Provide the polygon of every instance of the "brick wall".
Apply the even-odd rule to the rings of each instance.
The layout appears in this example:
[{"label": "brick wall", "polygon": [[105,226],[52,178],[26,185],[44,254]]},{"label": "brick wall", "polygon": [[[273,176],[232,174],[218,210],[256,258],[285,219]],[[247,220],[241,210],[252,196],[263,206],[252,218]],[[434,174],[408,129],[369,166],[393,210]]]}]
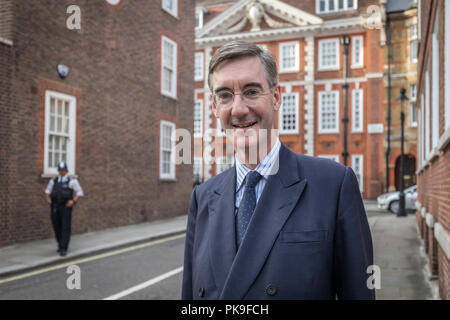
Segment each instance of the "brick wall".
[{"label": "brick wall", "polygon": [[[418,200],[425,208],[427,213],[431,214],[434,218],[443,228],[446,232],[450,232],[450,145],[448,145],[437,152],[437,156],[430,160],[420,172],[418,176]],[[432,49],[431,36],[433,31],[435,19],[439,19],[438,40],[440,49],[439,60],[440,67],[439,72],[439,137],[445,132],[444,97],[446,93],[444,91],[444,57],[442,48],[444,48],[444,19],[449,17],[444,17],[445,8],[444,7],[445,1],[422,1],[421,16],[421,25],[422,35],[419,54],[419,84],[418,97],[425,91],[425,75],[426,66],[430,65],[430,88],[433,77],[432,60]],[[428,255],[431,273],[439,275],[439,292],[442,299],[450,299],[449,276],[449,259],[434,235],[434,229],[426,225],[424,234],[425,246]],[[430,123],[429,125],[432,129],[436,124],[432,123],[430,115]],[[432,106],[432,102],[431,97],[425,97],[425,99],[430,99],[430,105]],[[430,139],[430,147],[434,148]],[[431,107],[430,112],[433,113],[433,108]],[[418,146],[423,149],[423,144]],[[424,106],[420,106],[423,110]],[[432,137],[425,137],[429,139]],[[424,222],[422,219],[422,226]]]},{"label": "brick wall", "polygon": [[[1,108],[7,111],[0,123],[0,130],[8,137],[0,142],[0,148],[8,148],[8,158],[1,157],[0,165],[9,169],[0,173],[1,183],[7,182],[8,192],[2,196],[1,219],[0,246],[22,241],[52,237],[48,206],[44,200],[44,190],[49,178],[43,178],[44,114],[45,89],[51,89],[77,97],[76,173],[86,194],[74,210],[72,227],[73,233],[78,233],[143,222],[186,213],[192,185],[192,165],[181,165],[176,167],[176,181],[163,181],[159,179],[159,147],[160,119],[172,119],[178,127],[193,130],[193,86],[194,18],[194,1],[179,1],[178,19],[162,10],[160,1],[124,2],[118,7],[109,6],[103,1],[76,1],[81,10],[81,30],[66,29],[66,9],[72,2],[43,0],[26,3],[14,0],[14,23],[17,27],[13,33],[13,56],[0,43],[0,64],[15,65],[15,74],[6,77],[11,80],[11,94],[7,103],[3,104],[5,93],[0,90]],[[178,60],[177,99],[168,98],[160,94],[161,60],[161,35],[166,35],[178,43]],[[55,69],[60,62],[70,67],[68,78],[61,80]],[[0,81],[5,81],[1,72]]]},{"label": "brick wall", "polygon": [[[442,258],[440,259],[439,260],[439,277],[440,281],[439,292],[440,298],[444,300],[450,300],[450,264],[449,259],[446,259]],[[444,257],[446,256],[444,252],[440,246],[438,249],[438,256],[440,257]]]},{"label": "brick wall", "polygon": [[[12,147],[10,132],[13,114],[13,102],[10,90],[11,78],[13,74],[13,66],[12,62],[13,52],[12,48],[8,45],[0,43],[0,70],[3,70],[0,73],[0,111],[1,113],[0,122],[0,180],[2,183],[2,192],[0,192],[0,211],[1,213],[9,211],[10,205],[10,199],[8,196],[8,192],[10,188],[10,176],[13,169],[10,162],[10,151]],[[10,221],[10,217],[0,213],[0,230],[6,230],[0,232],[0,245],[7,236],[7,232]]]}]

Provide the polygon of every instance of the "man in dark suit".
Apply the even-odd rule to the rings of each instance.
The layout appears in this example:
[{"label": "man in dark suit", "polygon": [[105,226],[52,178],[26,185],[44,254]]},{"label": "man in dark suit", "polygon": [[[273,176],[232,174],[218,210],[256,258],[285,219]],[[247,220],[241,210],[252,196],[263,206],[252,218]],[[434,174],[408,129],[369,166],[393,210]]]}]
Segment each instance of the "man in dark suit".
[{"label": "man in dark suit", "polygon": [[226,44],[215,53],[210,62],[208,82],[212,93],[212,109],[226,131],[236,153],[235,166],[194,188],[191,197],[188,215],[182,295],[184,299],[375,299],[374,290],[369,288],[367,269],[373,262],[372,240],[356,177],[351,169],[329,160],[295,154],[285,147],[278,138],[269,133],[274,127],[275,113],[281,107],[281,93],[275,61],[270,53],[250,43],[238,41]]}]

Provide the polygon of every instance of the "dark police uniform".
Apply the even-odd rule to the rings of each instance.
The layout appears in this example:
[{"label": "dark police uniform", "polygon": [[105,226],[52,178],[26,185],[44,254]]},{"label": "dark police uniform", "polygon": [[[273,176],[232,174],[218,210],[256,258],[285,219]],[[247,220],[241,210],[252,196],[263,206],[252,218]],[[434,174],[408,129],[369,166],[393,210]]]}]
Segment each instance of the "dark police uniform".
[{"label": "dark police uniform", "polygon": [[55,177],[54,182],[53,189],[51,193],[51,218],[56,239],[58,243],[58,247],[59,251],[67,251],[70,239],[71,227],[71,220],[72,208],[65,207],[68,201],[73,199],[73,190],[69,186],[70,181],[70,177],[65,181],[58,182],[59,177]]},{"label": "dark police uniform", "polygon": [[[45,192],[51,200],[51,219],[56,239],[58,243],[58,251],[62,257],[65,255],[67,251],[70,239],[71,229],[71,218],[73,206],[69,208],[66,206],[68,201],[73,200],[74,191],[77,197],[85,196],[84,195],[83,191],[77,179],[73,177],[69,177],[66,173],[63,177],[60,173],[56,178],[50,180]],[[62,161],[58,166],[58,171],[63,170],[67,171],[67,165]]]}]

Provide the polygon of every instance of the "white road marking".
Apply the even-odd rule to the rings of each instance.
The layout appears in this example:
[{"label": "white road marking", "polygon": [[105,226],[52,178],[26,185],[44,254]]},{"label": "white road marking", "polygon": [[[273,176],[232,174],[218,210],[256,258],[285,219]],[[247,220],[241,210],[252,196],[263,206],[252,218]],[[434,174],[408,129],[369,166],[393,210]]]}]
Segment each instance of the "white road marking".
[{"label": "white road marking", "polygon": [[123,297],[138,291],[146,288],[161,281],[177,274],[183,271],[183,267],[182,266],[180,267],[175,269],[156,277],[138,285],[132,287],[123,291],[103,299],[104,300],[117,300]]},{"label": "white road marking", "polygon": [[181,238],[185,236],[184,232],[183,234],[155,240],[145,243],[124,248],[101,254],[86,258],[79,259],[74,261],[70,261],[65,263],[54,266],[41,269],[31,272],[16,276],[14,276],[0,280],[0,284],[21,279],[40,274],[59,269],[66,268],[71,265],[79,265],[79,264],[119,254],[139,249],[177,239]]}]

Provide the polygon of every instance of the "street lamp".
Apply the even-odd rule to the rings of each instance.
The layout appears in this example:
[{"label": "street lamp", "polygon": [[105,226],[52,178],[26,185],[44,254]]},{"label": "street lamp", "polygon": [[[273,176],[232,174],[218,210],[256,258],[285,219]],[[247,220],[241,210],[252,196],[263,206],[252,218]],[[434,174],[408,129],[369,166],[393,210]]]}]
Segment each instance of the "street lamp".
[{"label": "street lamp", "polygon": [[407,216],[405,208],[404,182],[404,123],[405,119],[404,106],[405,101],[409,99],[406,95],[406,88],[402,88],[400,91],[401,111],[401,147],[400,170],[400,190],[399,205],[399,209],[397,213],[397,217],[405,217]]},{"label": "street lamp", "polygon": [[389,176],[389,161],[391,150],[391,67],[392,53],[391,38],[391,34],[390,15],[386,12],[387,0],[384,4],[386,15],[385,29],[386,37],[386,42],[388,53],[387,51],[388,72],[387,76],[388,80],[387,95],[388,108],[387,113],[387,147],[385,155],[386,178],[386,183],[385,192],[389,192],[389,183],[390,185]]},{"label": "street lamp", "polygon": [[344,62],[344,83],[342,87],[344,91],[344,114],[342,120],[344,132],[343,141],[343,153],[342,151],[343,161],[344,165],[347,165],[347,161],[349,154],[347,148],[347,128],[349,120],[348,115],[348,92],[349,86],[347,82],[348,73],[349,55],[349,50],[350,38],[348,35],[344,35],[341,39],[341,43],[343,46],[343,53],[345,57]]}]

